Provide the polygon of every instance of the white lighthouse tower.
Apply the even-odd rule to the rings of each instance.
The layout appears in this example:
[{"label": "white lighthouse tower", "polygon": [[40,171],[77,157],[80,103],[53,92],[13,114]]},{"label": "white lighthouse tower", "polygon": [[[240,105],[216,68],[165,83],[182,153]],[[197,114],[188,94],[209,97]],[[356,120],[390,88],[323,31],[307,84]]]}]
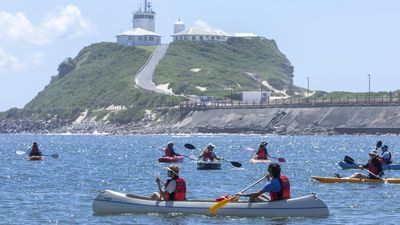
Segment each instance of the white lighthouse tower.
[{"label": "white lighthouse tower", "polygon": [[179,19],[178,21],[174,23],[174,34],[178,33],[185,30],[185,24]]},{"label": "white lighthouse tower", "polygon": [[144,8],[140,7],[138,11],[134,13],[133,14],[133,20],[132,18],[133,25],[133,29],[138,28],[140,28],[148,31],[155,32],[155,14],[156,14],[152,9],[150,1],[146,0],[144,0]]}]

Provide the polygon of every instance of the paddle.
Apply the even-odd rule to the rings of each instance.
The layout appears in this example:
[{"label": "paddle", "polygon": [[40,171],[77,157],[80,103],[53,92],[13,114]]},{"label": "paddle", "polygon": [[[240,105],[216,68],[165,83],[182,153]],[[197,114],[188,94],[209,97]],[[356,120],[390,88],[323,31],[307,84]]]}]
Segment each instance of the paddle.
[{"label": "paddle", "polygon": [[[209,212],[212,214],[214,213],[219,209],[232,201],[236,199],[238,199],[239,196],[236,195],[232,197],[218,202],[209,208]],[[244,192],[260,182],[266,178],[264,177],[261,178],[247,187],[240,191],[241,192],[243,193]]]},{"label": "paddle", "polygon": [[[242,164],[236,161],[232,161],[222,158],[220,159],[231,163],[232,166],[237,167],[241,167],[242,165]],[[192,150],[196,149],[196,147],[194,145],[187,143],[183,146],[186,148]]]},{"label": "paddle", "polygon": [[377,150],[382,147],[382,143],[383,145],[382,141],[378,141],[376,144],[376,150]]},{"label": "paddle", "polygon": [[[48,155],[42,154],[42,156],[50,156],[55,159],[59,158],[59,155],[57,154],[52,154]],[[26,152],[21,150],[17,150],[16,153],[16,154],[20,155],[24,154],[28,154]]]},{"label": "paddle", "polygon": [[[344,160],[345,162],[350,164],[354,164],[358,166],[360,165],[358,164],[356,164],[354,160],[350,157],[346,155],[344,158]],[[379,179],[380,179],[385,182],[386,181],[382,178],[376,175],[370,171],[362,167],[358,167],[361,169],[362,169],[375,177]]]},{"label": "paddle", "polygon": [[[280,157],[276,157],[268,155],[269,158],[272,158],[278,160],[278,161],[283,163],[286,162],[285,158]],[[249,147],[247,147],[246,150],[250,151],[254,151],[256,149]]]}]

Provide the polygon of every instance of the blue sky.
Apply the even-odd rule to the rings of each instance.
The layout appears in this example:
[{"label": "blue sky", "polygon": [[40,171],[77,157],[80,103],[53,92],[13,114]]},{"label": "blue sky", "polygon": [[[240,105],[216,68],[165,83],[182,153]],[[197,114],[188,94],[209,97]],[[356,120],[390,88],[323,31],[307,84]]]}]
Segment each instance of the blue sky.
[{"label": "blue sky", "polygon": [[[368,91],[368,78],[367,74],[371,74],[371,91],[387,91],[400,89],[400,76],[398,70],[398,62],[400,51],[400,1],[352,0],[309,0],[297,1],[281,0],[277,1],[263,0],[152,0],[153,8],[156,12],[156,32],[163,35],[162,43],[170,42],[174,22],[179,18],[185,22],[187,28],[198,25],[221,29],[229,33],[240,32],[254,32],[269,39],[274,39],[295,68],[294,84],[306,88],[308,76],[310,81],[310,89],[330,91]],[[0,111],[15,107],[22,107],[49,83],[51,75],[57,75],[57,67],[61,61],[67,57],[75,57],[84,46],[102,41],[115,42],[114,36],[122,30],[131,29],[131,13],[137,9],[142,0],[118,0],[114,1],[76,0],[0,1],[0,85]]]}]

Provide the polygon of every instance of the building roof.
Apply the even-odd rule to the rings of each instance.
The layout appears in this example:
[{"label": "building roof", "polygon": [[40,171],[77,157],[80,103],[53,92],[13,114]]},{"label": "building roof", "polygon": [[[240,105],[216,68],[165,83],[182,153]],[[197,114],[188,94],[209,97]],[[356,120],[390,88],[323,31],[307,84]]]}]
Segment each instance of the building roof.
[{"label": "building roof", "polygon": [[190,28],[184,31],[182,31],[172,35],[173,36],[190,35],[201,35],[218,36],[225,36],[229,37],[230,35],[227,33],[221,30],[215,30],[202,28],[194,27],[192,28]]},{"label": "building roof", "polygon": [[258,35],[254,33],[236,33],[232,36],[235,37],[258,37]]},{"label": "building roof", "polygon": [[161,36],[161,35],[144,29],[140,28],[135,28],[121,33],[116,36]]}]

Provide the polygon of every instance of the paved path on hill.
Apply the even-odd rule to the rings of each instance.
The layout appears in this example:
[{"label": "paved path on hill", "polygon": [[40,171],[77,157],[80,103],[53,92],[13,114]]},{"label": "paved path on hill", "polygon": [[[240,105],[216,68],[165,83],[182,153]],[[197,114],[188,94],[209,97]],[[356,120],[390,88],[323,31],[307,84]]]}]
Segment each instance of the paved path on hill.
[{"label": "paved path on hill", "polygon": [[135,83],[140,87],[147,90],[156,92],[158,93],[170,95],[171,93],[163,89],[161,89],[157,88],[153,81],[153,75],[156,67],[159,61],[164,57],[168,47],[168,45],[159,45],[155,51],[148,60],[137,73],[135,79]]}]

